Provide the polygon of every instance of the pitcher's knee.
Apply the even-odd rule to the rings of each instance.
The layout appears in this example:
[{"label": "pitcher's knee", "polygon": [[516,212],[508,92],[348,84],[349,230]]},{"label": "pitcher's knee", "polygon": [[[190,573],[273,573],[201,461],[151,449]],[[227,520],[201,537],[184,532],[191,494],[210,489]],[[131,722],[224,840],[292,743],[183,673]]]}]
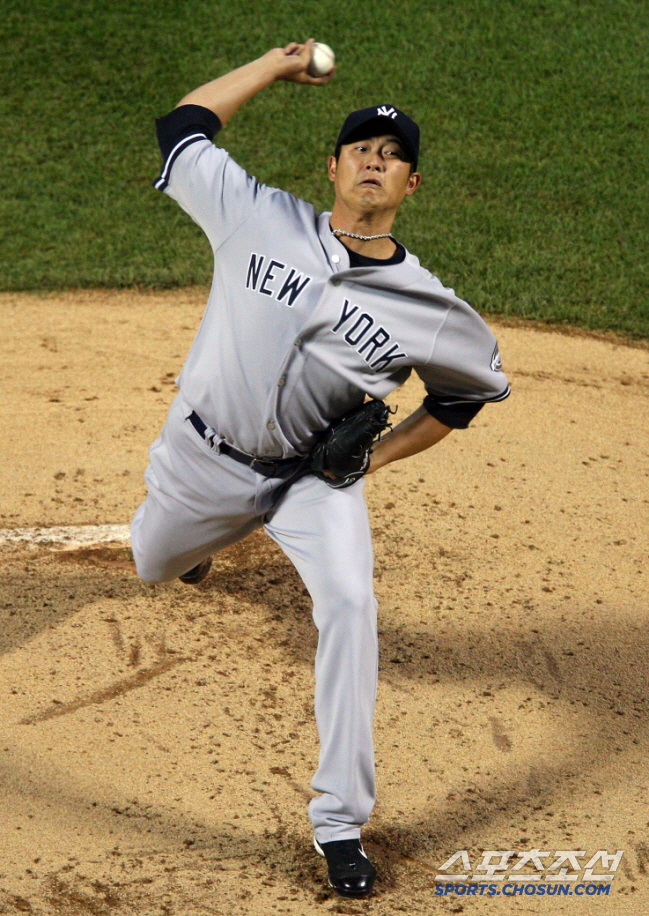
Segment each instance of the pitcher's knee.
[{"label": "pitcher's knee", "polygon": [[139,556],[134,548],[133,553],[137,573],[140,579],[149,584],[157,584],[169,581],[177,577],[172,573],[170,574],[169,570],[159,563],[157,563],[149,558],[143,556]]},{"label": "pitcher's knee", "polygon": [[358,579],[349,579],[328,584],[319,595],[312,596],[314,603],[314,618],[317,626],[321,622],[334,620],[339,626],[355,628],[360,621],[374,623],[377,615],[377,604],[371,583],[366,583]]},{"label": "pitcher's knee", "polygon": [[171,569],[169,562],[156,551],[147,550],[143,544],[139,527],[134,524],[131,531],[131,546],[137,573],[142,580],[149,584],[156,584],[172,580],[179,574],[175,569]]}]

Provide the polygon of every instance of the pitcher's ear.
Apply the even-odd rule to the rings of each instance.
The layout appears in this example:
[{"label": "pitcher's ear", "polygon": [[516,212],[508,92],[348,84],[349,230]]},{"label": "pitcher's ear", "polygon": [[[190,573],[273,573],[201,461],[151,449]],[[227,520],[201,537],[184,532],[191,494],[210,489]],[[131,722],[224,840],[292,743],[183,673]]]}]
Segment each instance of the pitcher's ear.
[{"label": "pitcher's ear", "polygon": [[417,172],[413,172],[409,177],[407,190],[406,191],[406,196],[410,196],[416,191],[419,186],[421,182],[421,174]]}]

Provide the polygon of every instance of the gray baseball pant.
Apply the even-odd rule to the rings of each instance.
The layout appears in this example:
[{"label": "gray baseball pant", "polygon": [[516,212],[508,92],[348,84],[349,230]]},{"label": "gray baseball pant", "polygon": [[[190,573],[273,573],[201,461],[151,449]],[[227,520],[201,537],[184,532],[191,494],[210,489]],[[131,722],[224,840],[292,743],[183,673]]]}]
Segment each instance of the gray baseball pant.
[{"label": "gray baseball pant", "polygon": [[372,730],[378,671],[377,605],[373,590],[373,552],[362,480],[347,489],[335,490],[311,474],[290,485],[278,501],[276,495],[284,481],[265,477],[210,448],[186,419],[192,411],[180,394],[172,405],[165,427],[150,451],[150,463],[145,474],[147,497],[134,516],[131,531],[133,552],[139,576],[151,584],[172,580],[215,552],[237,542],[262,525],[293,563],[313,600],[313,618],[319,634],[315,665],[315,713],[320,741],[319,765],[310,786],[321,794],[310,802],[309,813],[318,843],[358,838],[376,800]]}]

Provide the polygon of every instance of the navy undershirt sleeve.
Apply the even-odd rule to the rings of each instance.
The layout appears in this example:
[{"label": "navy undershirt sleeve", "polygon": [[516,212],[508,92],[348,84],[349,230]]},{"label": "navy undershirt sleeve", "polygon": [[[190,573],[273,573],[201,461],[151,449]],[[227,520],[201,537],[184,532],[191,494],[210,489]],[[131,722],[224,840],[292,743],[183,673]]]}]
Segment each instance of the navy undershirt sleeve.
[{"label": "navy undershirt sleeve", "polygon": [[463,429],[468,427],[471,421],[483,407],[484,403],[466,403],[451,405],[444,405],[439,403],[430,393],[423,401],[423,405],[429,414],[443,424],[452,428]]},{"label": "navy undershirt sleeve", "polygon": [[211,110],[199,105],[182,105],[163,117],[156,120],[156,128],[158,141],[162,155],[165,162],[177,143],[192,134],[201,134],[211,141],[222,126],[220,119]]}]

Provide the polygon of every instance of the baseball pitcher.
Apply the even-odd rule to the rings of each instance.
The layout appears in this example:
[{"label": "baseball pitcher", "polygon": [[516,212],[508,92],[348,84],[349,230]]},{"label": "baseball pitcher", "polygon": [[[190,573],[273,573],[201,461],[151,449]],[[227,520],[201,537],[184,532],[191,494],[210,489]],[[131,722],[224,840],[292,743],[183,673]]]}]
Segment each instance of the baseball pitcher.
[{"label": "baseball pitcher", "polygon": [[[179,578],[191,584],[206,578],[212,555],[262,526],[294,564],[312,598],[318,645],[315,661],[315,713],[320,741],[319,763],[311,784],[317,795],[308,806],[317,852],[326,857],[330,885],[342,896],[361,897],[370,893],[377,875],[361,844],[361,829],[368,820],[376,798],[372,731],[378,669],[377,606],[373,589],[373,559],[363,476],[434,445],[455,429],[466,428],[485,403],[503,400],[510,394],[494,337],[476,312],[423,267],[392,235],[393,221],[404,199],[418,192],[419,127],[386,99],[351,113],[344,123],[326,169],[335,194],[331,212],[320,212],[285,191],[261,184],[212,141],[243,103],[278,80],[323,87],[334,77],[308,75],[313,41],[271,50],[260,58],[193,91],[156,124],[164,165],[155,186],[175,200],[204,231],[214,252],[214,278],[202,322],[179,378],[179,391],[160,436],[152,446],[146,475],[147,495],[132,522],[132,547],[139,575],[150,584]],[[422,406],[395,427],[383,399],[415,371],[425,388]]]}]

